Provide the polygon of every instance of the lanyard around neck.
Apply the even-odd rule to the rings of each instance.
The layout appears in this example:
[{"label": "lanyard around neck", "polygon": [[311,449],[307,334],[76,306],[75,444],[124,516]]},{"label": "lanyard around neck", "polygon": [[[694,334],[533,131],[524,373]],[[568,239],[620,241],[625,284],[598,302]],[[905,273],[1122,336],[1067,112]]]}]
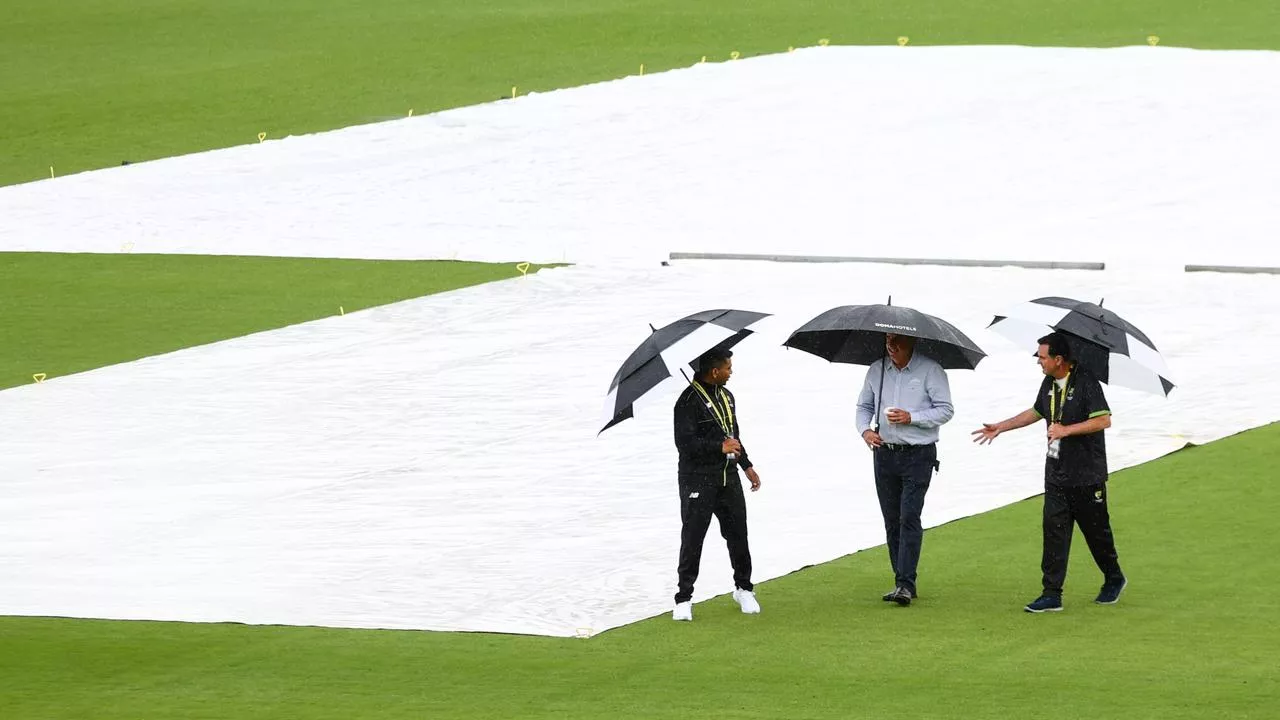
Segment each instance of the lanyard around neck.
[{"label": "lanyard around neck", "polygon": [[1050,423],[1060,423],[1063,414],[1065,410],[1065,404],[1068,392],[1071,388],[1072,378],[1072,373],[1068,373],[1064,380],[1061,390],[1061,398],[1059,401],[1059,390],[1056,381],[1051,381],[1050,396]]},{"label": "lanyard around neck", "polygon": [[717,387],[717,396],[723,404],[723,413],[717,404],[700,384],[696,381],[691,385],[703,396],[721,428],[727,437],[732,437],[732,430],[734,419],[731,407],[722,388]]}]

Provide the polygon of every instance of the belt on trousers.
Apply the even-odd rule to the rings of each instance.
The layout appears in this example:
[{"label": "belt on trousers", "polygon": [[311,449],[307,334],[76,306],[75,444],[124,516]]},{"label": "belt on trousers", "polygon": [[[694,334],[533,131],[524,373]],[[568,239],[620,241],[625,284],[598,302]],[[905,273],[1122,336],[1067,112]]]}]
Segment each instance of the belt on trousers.
[{"label": "belt on trousers", "polygon": [[878,447],[892,451],[902,451],[927,448],[935,445],[935,443],[931,443],[919,445],[884,443],[883,443]]}]

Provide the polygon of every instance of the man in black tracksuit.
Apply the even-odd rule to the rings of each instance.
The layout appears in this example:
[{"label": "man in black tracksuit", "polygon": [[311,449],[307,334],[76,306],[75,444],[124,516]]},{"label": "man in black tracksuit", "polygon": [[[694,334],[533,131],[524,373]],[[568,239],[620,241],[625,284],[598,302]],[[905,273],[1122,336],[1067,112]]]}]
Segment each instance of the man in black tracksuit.
[{"label": "man in black tracksuit", "polygon": [[1104,432],[1111,424],[1111,414],[1100,383],[1086,370],[1078,368],[1070,361],[1070,346],[1059,332],[1041,338],[1037,356],[1045,375],[1032,408],[1002,422],[986,425],[974,433],[984,445],[1005,431],[1027,426],[1043,419],[1047,422],[1044,508],[1043,512],[1042,595],[1024,607],[1029,612],[1061,611],[1063,589],[1074,525],[1078,524],[1105,582],[1094,602],[1114,605],[1127,583],[1119,564],[1107,503],[1106,483],[1108,475]]},{"label": "man in black tracksuit", "polygon": [[727,350],[712,350],[698,361],[700,372],[680,396],[674,407],[674,438],[679,453],[678,484],[680,494],[682,529],[678,569],[678,583],[673,620],[692,620],[691,598],[699,570],[703,543],[713,514],[717,519],[727,544],[735,580],[734,597],[744,613],[753,614],[760,611],[751,580],[751,559],[748,544],[746,505],[738,468],[744,470],[753,491],[760,489],[760,479],[740,441],[735,398],[724,386],[732,373],[732,353]]}]

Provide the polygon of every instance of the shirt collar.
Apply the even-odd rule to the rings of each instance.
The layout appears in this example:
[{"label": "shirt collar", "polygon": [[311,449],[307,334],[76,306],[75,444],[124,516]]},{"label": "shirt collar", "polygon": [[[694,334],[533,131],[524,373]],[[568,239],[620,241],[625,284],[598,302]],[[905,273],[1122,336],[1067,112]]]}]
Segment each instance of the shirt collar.
[{"label": "shirt collar", "polygon": [[695,379],[694,382],[698,384],[706,393],[712,397],[716,397],[723,386],[707,383],[699,379]]}]

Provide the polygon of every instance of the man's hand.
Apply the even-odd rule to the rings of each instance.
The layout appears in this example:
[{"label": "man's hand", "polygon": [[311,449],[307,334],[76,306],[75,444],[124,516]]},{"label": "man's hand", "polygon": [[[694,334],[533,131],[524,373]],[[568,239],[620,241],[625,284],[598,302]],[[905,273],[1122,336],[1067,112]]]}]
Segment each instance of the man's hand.
[{"label": "man's hand", "polygon": [[984,424],[982,428],[971,433],[974,437],[974,442],[978,442],[981,445],[989,444],[999,435],[1003,432],[997,424]]},{"label": "man's hand", "polygon": [[882,443],[882,440],[878,433],[869,429],[862,433],[862,438],[869,447],[873,449],[880,447]]},{"label": "man's hand", "polygon": [[888,409],[887,418],[891,423],[898,424],[910,424],[912,419],[911,415],[908,411],[896,408]]},{"label": "man's hand", "polygon": [[750,483],[751,491],[754,492],[760,489],[761,485],[761,481],[759,475],[753,467],[746,469],[745,473]]},{"label": "man's hand", "polygon": [[1068,430],[1068,427],[1060,423],[1051,423],[1047,429],[1047,435],[1050,440],[1058,440],[1062,438],[1067,437],[1071,434]]},{"label": "man's hand", "polygon": [[742,444],[735,438],[728,438],[722,442],[722,452],[726,454],[733,453],[738,453],[742,452]]}]

